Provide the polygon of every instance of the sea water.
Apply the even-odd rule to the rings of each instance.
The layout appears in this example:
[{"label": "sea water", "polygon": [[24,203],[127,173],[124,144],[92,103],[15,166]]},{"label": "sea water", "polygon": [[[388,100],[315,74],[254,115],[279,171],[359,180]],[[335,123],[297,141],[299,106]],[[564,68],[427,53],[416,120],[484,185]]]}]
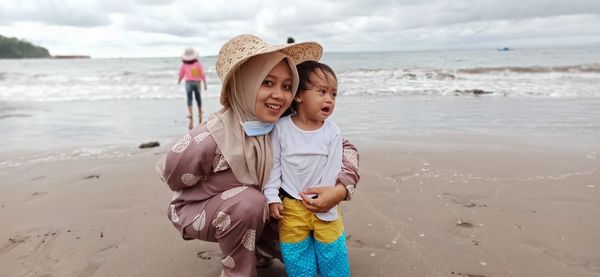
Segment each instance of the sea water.
[{"label": "sea water", "polygon": [[[344,95],[445,96],[451,96],[475,89],[482,90],[494,97],[542,97],[565,98],[600,97],[600,47],[593,48],[521,49],[511,51],[483,50],[463,50],[403,52],[343,53],[325,53],[322,61],[330,65],[338,74],[340,92]],[[175,84],[180,62],[177,58],[140,58],[136,59],[95,59],[67,60],[59,59],[0,60],[0,102],[39,102],[162,99],[183,99],[182,87]],[[208,98],[216,98],[219,93],[220,82],[216,75],[214,66],[216,57],[201,57],[211,89],[202,95]]]},{"label": "sea water", "polygon": [[[517,49],[512,51],[482,50],[449,50],[445,51],[325,53],[322,60],[336,71],[339,81],[339,96],[333,119],[338,123],[346,137],[363,144],[414,137],[447,138],[455,136],[499,136],[536,141],[567,141],[571,144],[600,145],[600,46],[595,48]],[[170,143],[185,133],[187,125],[184,87],[176,83],[180,61],[176,58],[137,58],[133,59],[88,59],[58,60],[52,59],[0,60],[0,167],[17,164],[12,160],[16,153],[40,159],[123,154],[122,147],[134,149],[142,142],[154,140]],[[220,108],[218,97],[221,85],[214,68],[216,57],[200,57],[207,75],[208,90],[202,92],[205,117]]]}]

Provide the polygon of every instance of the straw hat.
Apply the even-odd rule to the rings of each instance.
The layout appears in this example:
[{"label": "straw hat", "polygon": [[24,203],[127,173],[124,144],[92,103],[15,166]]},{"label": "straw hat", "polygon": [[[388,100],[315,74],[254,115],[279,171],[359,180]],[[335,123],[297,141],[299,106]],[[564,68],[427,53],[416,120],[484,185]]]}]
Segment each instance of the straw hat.
[{"label": "straw hat", "polygon": [[310,60],[319,61],[323,50],[320,44],[313,42],[294,43],[281,45],[270,45],[254,35],[246,34],[242,34],[231,39],[221,47],[216,64],[216,71],[223,84],[221,94],[223,92],[229,79],[238,67],[253,56],[279,51],[288,56],[297,64]]},{"label": "straw hat", "polygon": [[198,55],[198,53],[192,48],[186,48],[183,55],[181,57],[182,60],[187,61],[191,61],[197,59]]}]

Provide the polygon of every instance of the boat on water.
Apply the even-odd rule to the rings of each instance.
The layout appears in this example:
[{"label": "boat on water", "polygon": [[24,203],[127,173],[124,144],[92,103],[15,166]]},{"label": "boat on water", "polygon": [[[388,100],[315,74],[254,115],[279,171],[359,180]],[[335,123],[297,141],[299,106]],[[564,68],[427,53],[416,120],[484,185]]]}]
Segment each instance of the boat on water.
[{"label": "boat on water", "polygon": [[497,48],[498,51],[511,51],[514,49],[507,47],[503,47],[501,48]]},{"label": "boat on water", "polygon": [[54,55],[53,58],[58,59],[89,59],[92,58],[88,55]]}]

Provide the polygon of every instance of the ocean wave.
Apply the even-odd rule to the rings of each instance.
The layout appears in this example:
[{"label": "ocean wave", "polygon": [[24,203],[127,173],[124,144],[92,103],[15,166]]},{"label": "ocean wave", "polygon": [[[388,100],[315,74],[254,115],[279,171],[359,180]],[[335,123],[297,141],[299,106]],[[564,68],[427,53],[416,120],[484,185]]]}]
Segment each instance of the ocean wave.
[{"label": "ocean wave", "polygon": [[600,64],[579,64],[581,65],[558,66],[531,66],[525,67],[515,66],[493,67],[479,67],[454,69],[450,68],[437,68],[425,67],[405,68],[383,69],[367,69],[361,68],[343,71],[337,74],[345,77],[358,79],[375,77],[385,80],[394,79],[417,80],[453,80],[463,78],[469,78],[469,75],[497,75],[497,73],[526,74],[541,74],[564,73],[570,75],[575,75],[580,73],[593,74],[600,73]]},{"label": "ocean wave", "polygon": [[[334,67],[338,77],[340,95],[449,96],[459,95],[463,96],[508,97],[563,97],[568,98],[585,97],[600,97],[600,64],[595,57],[586,56],[586,61],[572,60],[571,65],[562,66],[562,61],[551,66],[530,66],[518,60],[510,60],[492,63],[489,56],[478,58],[461,58],[464,62],[441,60],[425,57],[412,60],[402,59],[379,61],[377,55],[368,60],[374,63],[351,63]],[[0,101],[17,102],[59,102],[82,101],[171,99],[185,99],[184,85],[177,84],[177,63],[157,63],[152,59],[122,61],[102,60],[92,61],[84,66],[77,64],[57,64],[53,61],[40,61],[32,65],[11,61],[16,65],[8,64],[0,69]],[[219,97],[221,84],[219,79],[210,68],[207,72],[208,90],[201,91],[203,99],[210,101]],[[3,113],[5,118],[19,113]],[[347,57],[340,57],[338,61],[346,61]]]},{"label": "ocean wave", "polygon": [[600,64],[583,64],[581,65],[559,66],[536,66],[520,67],[516,66],[494,67],[481,67],[458,69],[457,73],[478,74],[503,73],[519,73],[532,74],[555,73],[600,73]]},{"label": "ocean wave", "polygon": [[391,69],[364,69],[360,68],[360,69],[345,71],[338,74],[344,77],[357,79],[377,77],[385,80],[394,79],[417,80],[452,80],[458,78],[454,73],[444,69],[428,68]]},{"label": "ocean wave", "polygon": [[62,161],[82,160],[87,159],[100,159],[129,157],[134,154],[130,152],[125,152],[115,146],[108,146],[100,148],[94,148],[90,147],[75,149],[65,152],[59,152],[55,151],[51,153],[40,154],[36,154],[32,156],[21,156],[14,160],[7,160],[0,162],[0,169],[23,166],[25,165],[29,166],[34,164],[51,162]]}]

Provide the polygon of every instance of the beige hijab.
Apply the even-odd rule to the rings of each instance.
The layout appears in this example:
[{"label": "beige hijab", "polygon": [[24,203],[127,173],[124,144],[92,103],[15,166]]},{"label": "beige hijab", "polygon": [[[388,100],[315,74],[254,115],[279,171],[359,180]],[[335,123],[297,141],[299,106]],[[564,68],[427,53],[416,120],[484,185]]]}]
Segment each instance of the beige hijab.
[{"label": "beige hijab", "polygon": [[233,75],[226,84],[227,88],[221,92],[221,104],[225,107],[210,116],[207,123],[207,127],[230,166],[237,180],[242,184],[263,186],[268,181],[272,164],[271,140],[269,135],[250,137],[245,134],[241,124],[243,122],[259,120],[256,116],[256,98],[262,82],[271,70],[280,62],[285,59],[290,68],[292,75],[292,92],[294,96],[298,86],[298,74],[293,60],[280,52],[273,52],[252,57],[236,69]]}]

